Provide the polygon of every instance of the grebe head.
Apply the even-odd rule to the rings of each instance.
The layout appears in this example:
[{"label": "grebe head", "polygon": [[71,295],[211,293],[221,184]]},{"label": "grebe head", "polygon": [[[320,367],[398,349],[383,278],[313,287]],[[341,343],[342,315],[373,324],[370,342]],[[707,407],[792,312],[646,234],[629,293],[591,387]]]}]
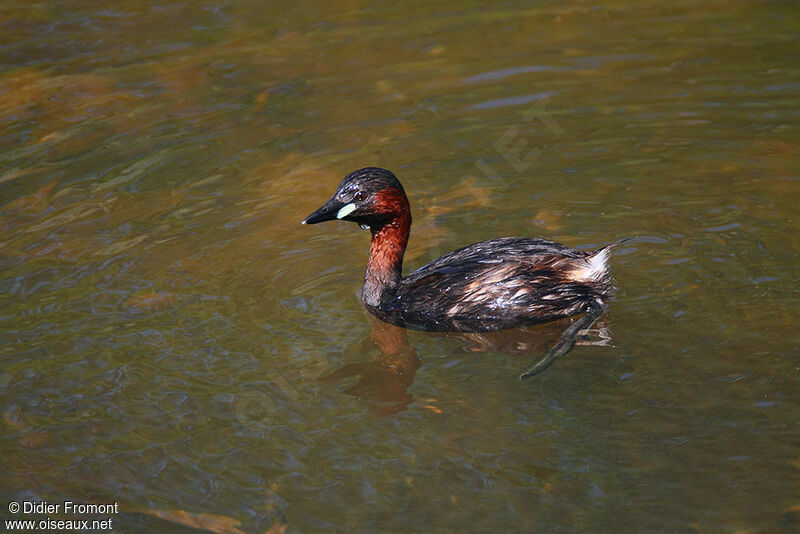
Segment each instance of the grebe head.
[{"label": "grebe head", "polygon": [[376,167],[367,167],[351,173],[342,180],[333,196],[321,207],[303,220],[301,224],[311,224],[338,219],[349,221],[373,228],[378,228],[393,220],[402,216],[408,216],[410,221],[410,212],[406,195],[398,179],[388,170]]}]

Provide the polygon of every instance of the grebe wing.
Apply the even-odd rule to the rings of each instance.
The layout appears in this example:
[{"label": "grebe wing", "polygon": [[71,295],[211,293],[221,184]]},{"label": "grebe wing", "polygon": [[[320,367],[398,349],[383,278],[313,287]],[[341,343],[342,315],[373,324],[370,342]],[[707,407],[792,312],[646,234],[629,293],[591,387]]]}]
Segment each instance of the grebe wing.
[{"label": "grebe wing", "polygon": [[486,269],[496,268],[497,264],[510,263],[525,264],[533,267],[538,263],[546,263],[555,256],[574,258],[586,257],[587,253],[555,242],[541,239],[507,237],[479,242],[450,252],[434,260],[405,277],[404,284],[414,285],[425,279],[475,274]]},{"label": "grebe wing", "polygon": [[478,243],[449,253],[420,268],[403,279],[389,307],[422,313],[444,314],[448,316],[470,315],[474,317],[486,313],[510,314],[523,313],[545,294],[555,293],[559,301],[574,292],[575,284],[566,278],[566,266],[577,258],[584,258],[588,253],[545,240],[514,238],[502,238]]}]

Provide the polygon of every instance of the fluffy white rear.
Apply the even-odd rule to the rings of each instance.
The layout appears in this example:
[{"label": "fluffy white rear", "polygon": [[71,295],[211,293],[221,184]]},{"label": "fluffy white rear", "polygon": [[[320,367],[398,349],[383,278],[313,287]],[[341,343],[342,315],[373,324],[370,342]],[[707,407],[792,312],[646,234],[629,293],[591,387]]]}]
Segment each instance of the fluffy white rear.
[{"label": "fluffy white rear", "polygon": [[604,278],[607,274],[607,262],[611,252],[611,246],[607,246],[597,251],[590,256],[582,260],[571,272],[571,278],[579,282],[587,282],[598,281]]}]

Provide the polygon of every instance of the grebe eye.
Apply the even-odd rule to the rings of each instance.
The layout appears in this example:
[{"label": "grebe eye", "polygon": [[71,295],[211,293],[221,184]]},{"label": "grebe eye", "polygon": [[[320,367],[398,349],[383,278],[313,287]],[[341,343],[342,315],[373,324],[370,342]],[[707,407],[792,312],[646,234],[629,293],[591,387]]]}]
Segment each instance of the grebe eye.
[{"label": "grebe eye", "polygon": [[357,201],[362,201],[366,198],[366,194],[362,191],[358,191],[354,197],[354,199]]}]

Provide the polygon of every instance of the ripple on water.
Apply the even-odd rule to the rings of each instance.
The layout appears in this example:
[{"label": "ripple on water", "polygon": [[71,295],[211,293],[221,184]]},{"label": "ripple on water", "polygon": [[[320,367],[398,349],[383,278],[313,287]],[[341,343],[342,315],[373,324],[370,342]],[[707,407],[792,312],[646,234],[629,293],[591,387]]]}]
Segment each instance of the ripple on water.
[{"label": "ripple on water", "polygon": [[499,108],[509,106],[518,106],[537,101],[543,101],[558,94],[557,92],[551,91],[539,93],[501,98],[491,100],[471,105],[466,108],[468,110],[479,110]]},{"label": "ripple on water", "polygon": [[563,71],[568,69],[562,67],[558,67],[545,65],[527,65],[525,66],[511,67],[503,69],[494,70],[474,75],[463,79],[463,83],[474,83],[490,81],[496,81],[520,74],[529,73],[555,71]]}]

